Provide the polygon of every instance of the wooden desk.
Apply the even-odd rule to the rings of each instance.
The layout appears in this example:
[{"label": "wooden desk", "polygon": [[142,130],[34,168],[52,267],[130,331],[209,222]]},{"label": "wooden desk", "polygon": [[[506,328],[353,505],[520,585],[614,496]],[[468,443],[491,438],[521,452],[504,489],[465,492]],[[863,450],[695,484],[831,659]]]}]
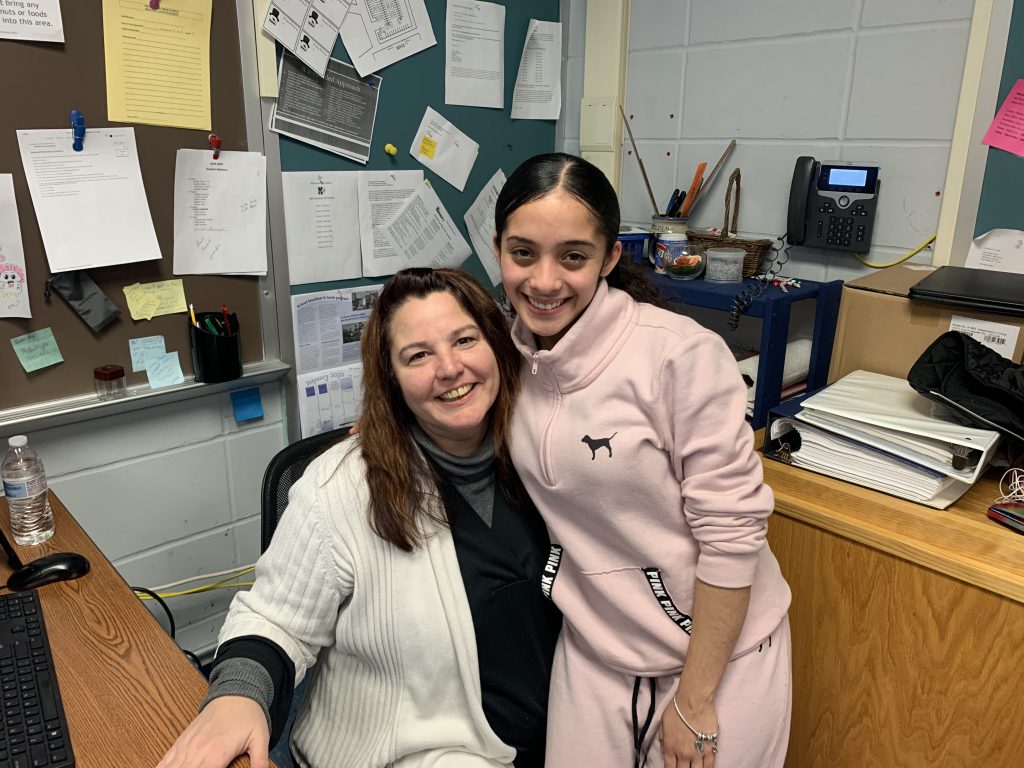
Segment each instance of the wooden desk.
[{"label": "wooden desk", "polygon": [[1024,641],[1024,537],[987,519],[984,513],[997,495],[998,473],[979,482],[956,504],[946,510],[935,510],[765,459],[765,478],[775,491],[777,514],[771,518],[768,538],[794,594],[790,617],[793,635],[794,707],[787,768],[982,766],[1000,768],[1020,765],[1024,742],[1018,711],[1024,692],[1020,660]]},{"label": "wooden desk", "polygon": [[[24,562],[47,553],[70,550],[83,554],[91,562],[91,572],[79,580],[48,585],[38,589],[78,768],[153,768],[196,713],[206,691],[206,683],[66,509],[51,490],[50,501],[56,521],[56,533],[50,541],[35,547],[15,547]],[[0,523],[11,542],[7,501],[0,498]],[[11,570],[4,558],[0,564],[0,579],[4,584]],[[237,768],[250,765],[247,758],[240,758],[231,765]]]}]

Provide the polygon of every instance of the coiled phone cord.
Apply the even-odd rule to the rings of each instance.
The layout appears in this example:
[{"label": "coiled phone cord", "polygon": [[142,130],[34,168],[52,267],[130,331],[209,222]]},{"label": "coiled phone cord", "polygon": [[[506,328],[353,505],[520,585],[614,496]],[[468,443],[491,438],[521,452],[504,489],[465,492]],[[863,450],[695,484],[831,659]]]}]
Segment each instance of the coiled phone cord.
[{"label": "coiled phone cord", "polygon": [[789,260],[792,245],[787,242],[788,235],[776,237],[776,243],[770,247],[771,253],[762,266],[768,266],[755,279],[754,283],[746,286],[734,298],[728,321],[729,328],[734,331],[738,328],[740,317],[767,288],[770,283],[779,275],[782,268]]}]

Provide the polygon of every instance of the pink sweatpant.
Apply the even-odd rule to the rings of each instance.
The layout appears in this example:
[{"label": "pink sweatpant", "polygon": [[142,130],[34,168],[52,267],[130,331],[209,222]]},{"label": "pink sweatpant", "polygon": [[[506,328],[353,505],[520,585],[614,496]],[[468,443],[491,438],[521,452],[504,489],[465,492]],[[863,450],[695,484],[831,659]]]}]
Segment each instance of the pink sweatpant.
[{"label": "pink sweatpant", "polygon": [[[579,649],[573,629],[565,624],[555,654],[551,682],[545,768],[631,768],[634,764],[632,717],[635,677],[609,668]],[[777,629],[758,647],[729,662],[716,697],[720,736],[715,768],[783,768],[789,736],[792,698],[790,626],[786,617]],[[656,679],[654,718],[644,743],[647,753],[646,768],[664,768],[658,735],[661,719],[677,688],[679,674]],[[641,725],[645,719],[650,705],[650,684],[643,680],[636,708]]]}]

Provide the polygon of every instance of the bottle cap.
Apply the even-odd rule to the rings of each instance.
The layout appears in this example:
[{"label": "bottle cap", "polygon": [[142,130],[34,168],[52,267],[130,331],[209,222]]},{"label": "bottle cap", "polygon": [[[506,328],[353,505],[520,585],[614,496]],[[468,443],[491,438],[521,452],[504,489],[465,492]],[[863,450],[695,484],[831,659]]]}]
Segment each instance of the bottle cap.
[{"label": "bottle cap", "polygon": [[98,367],[94,369],[94,378],[103,381],[110,381],[123,378],[125,374],[123,366],[112,364]]},{"label": "bottle cap", "polygon": [[8,442],[9,446],[13,448],[17,448],[24,447],[28,441],[26,435],[16,435],[10,437]]}]

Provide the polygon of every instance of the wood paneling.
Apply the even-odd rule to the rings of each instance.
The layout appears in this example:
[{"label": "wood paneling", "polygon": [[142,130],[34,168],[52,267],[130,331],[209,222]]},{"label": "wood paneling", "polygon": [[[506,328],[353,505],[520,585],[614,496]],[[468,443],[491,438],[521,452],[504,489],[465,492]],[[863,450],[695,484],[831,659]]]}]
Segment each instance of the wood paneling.
[{"label": "wood paneling", "polygon": [[1020,661],[1024,640],[1024,607],[1019,603],[779,513],[770,520],[769,541],[794,592],[790,617],[793,635],[794,709],[787,768],[982,766],[1000,768],[1020,765],[1024,751],[1024,732],[1018,714],[1022,694]]}]

